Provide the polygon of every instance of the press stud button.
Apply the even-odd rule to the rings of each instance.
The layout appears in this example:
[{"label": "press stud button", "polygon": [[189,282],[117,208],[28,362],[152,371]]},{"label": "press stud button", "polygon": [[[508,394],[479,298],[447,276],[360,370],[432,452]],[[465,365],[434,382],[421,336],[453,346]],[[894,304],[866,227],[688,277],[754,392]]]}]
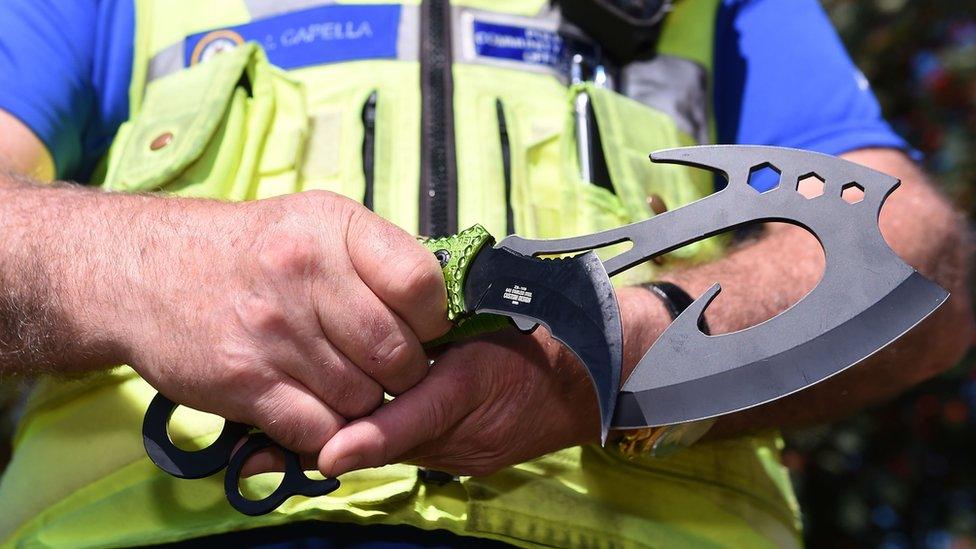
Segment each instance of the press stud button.
[{"label": "press stud button", "polygon": [[165,147],[170,144],[174,137],[172,132],[166,132],[161,134],[154,138],[150,144],[150,148],[152,151],[156,151]]},{"label": "press stud button", "polygon": [[647,199],[647,203],[653,212],[658,215],[667,212],[668,208],[661,196],[657,194],[651,194]]}]

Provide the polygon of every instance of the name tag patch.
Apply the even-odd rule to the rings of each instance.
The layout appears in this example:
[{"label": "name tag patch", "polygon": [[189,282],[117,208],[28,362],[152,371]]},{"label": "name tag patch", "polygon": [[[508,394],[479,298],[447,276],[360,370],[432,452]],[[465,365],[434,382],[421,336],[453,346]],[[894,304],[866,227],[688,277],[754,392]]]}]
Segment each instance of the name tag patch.
[{"label": "name tag patch", "polygon": [[566,47],[564,39],[556,32],[544,29],[501,24],[475,20],[473,24],[473,37],[475,54],[479,56],[507,60],[557,68],[566,65]]},{"label": "name tag patch", "polygon": [[504,16],[469,10],[462,15],[464,34],[462,41],[462,56],[465,62],[485,64],[514,69],[551,74],[558,78],[568,80],[570,76],[573,57],[578,54],[582,56],[582,65],[592,68],[600,62],[599,48],[583,36],[560,32],[558,21],[554,19],[536,19],[518,16]]},{"label": "name tag patch", "polygon": [[184,43],[185,66],[190,66],[205,60],[217,53],[249,41],[256,41],[263,46],[271,63],[286,70],[314,65],[366,59],[387,59],[396,58],[401,9],[400,5],[328,5],[310,9],[288,13],[240,25],[223,28],[187,36]]}]

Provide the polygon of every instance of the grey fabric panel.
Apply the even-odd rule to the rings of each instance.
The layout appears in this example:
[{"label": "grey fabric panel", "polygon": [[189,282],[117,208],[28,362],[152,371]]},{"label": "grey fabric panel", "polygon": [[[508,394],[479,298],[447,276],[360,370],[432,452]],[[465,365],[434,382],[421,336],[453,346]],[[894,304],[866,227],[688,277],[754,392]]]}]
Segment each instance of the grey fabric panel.
[{"label": "grey fabric panel", "polygon": [[623,68],[621,93],[635,100],[665,113],[674,119],[679,129],[691,135],[700,143],[705,144],[711,142],[708,120],[708,73],[704,67],[690,60],[660,54],[652,60],[632,63]]},{"label": "grey fabric panel", "polygon": [[259,19],[291,12],[335,3],[335,0],[244,0],[252,19]]},{"label": "grey fabric panel", "polygon": [[184,42],[180,41],[164,48],[150,59],[148,65],[146,79],[147,83],[182,69],[184,64]]},{"label": "grey fabric panel", "polygon": [[404,5],[401,9],[401,17],[399,26],[397,48],[397,59],[403,61],[419,61],[420,24],[420,10],[418,5]]}]

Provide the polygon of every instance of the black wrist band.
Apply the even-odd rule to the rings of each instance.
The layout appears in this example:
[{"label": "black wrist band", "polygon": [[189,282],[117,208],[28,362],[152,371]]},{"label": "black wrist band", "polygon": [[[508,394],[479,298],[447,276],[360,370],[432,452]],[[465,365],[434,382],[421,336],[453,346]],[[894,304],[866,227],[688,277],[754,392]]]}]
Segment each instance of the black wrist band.
[{"label": "black wrist band", "polygon": [[[695,301],[684,289],[672,283],[660,281],[646,283],[641,286],[646,289],[659,298],[664,304],[673,322],[684,310]],[[710,330],[703,316],[699,322],[699,328],[705,335],[710,335]]]}]

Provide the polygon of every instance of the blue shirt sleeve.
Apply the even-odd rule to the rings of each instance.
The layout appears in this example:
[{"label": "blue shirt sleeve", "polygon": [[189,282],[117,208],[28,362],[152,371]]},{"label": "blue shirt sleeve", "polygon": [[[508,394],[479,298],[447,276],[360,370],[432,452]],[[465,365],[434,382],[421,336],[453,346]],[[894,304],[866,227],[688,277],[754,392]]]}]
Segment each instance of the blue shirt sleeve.
[{"label": "blue shirt sleeve", "polygon": [[128,87],[131,76],[133,29],[133,0],[2,0],[0,7],[0,107],[20,119],[40,138],[54,158],[57,177],[85,180],[106,150],[119,125],[126,119],[128,112]]},{"label": "blue shirt sleeve", "polygon": [[802,148],[835,155],[860,148],[877,146],[907,149],[907,145],[883,119],[879,105],[867,81],[851,60],[826,14],[816,0],[723,0],[718,16],[715,39],[715,73],[714,102],[717,138],[720,143],[758,144]]}]

